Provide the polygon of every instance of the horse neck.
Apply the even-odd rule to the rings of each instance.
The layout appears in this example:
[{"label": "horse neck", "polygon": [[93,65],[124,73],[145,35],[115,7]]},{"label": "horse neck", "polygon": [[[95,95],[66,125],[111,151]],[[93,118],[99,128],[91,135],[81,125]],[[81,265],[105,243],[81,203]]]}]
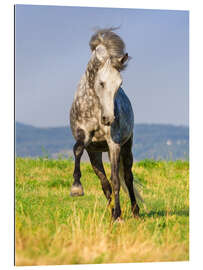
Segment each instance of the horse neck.
[{"label": "horse neck", "polygon": [[94,100],[94,102],[99,103],[99,101],[94,89],[94,83],[96,75],[97,72],[100,65],[100,63],[96,58],[92,57],[89,62],[86,69],[85,73],[81,79],[78,87],[79,95],[83,95],[86,96],[87,100],[89,98]]}]

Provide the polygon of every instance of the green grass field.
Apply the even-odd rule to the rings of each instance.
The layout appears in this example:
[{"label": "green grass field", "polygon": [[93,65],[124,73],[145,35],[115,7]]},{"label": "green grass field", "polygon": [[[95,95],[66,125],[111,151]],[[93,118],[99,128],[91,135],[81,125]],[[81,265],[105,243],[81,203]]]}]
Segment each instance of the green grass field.
[{"label": "green grass field", "polygon": [[[17,265],[49,265],[72,264],[116,263],[129,262],[172,261],[182,261],[189,260],[189,162],[185,161],[170,162],[146,160],[135,163],[133,167],[133,174],[144,186],[142,194],[147,206],[147,211],[141,204],[140,219],[134,219],[131,212],[130,201],[127,195],[122,191],[120,191],[122,215],[123,222],[112,223],[110,211],[102,191],[99,180],[88,163],[81,163],[82,181],[85,193],[83,197],[71,197],[69,193],[73,180],[72,176],[74,164],[72,160],[65,160],[16,158],[16,202],[15,219],[16,253],[15,260]],[[109,164],[104,165],[108,176],[111,174]]]}]

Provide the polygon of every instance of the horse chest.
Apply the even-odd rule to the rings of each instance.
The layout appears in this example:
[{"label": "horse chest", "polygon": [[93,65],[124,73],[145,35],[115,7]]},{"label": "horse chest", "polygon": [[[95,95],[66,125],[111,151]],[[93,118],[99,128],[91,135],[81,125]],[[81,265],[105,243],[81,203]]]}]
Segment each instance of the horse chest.
[{"label": "horse chest", "polygon": [[105,138],[105,134],[104,130],[100,129],[94,132],[94,136],[92,138],[92,142],[96,142],[105,141],[106,139]]}]

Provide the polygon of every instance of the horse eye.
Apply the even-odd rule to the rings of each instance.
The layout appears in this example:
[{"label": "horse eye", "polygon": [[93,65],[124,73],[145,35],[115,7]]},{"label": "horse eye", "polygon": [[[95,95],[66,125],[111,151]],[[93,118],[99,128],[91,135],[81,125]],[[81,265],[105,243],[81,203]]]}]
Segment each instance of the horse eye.
[{"label": "horse eye", "polygon": [[104,89],[104,82],[100,82],[100,87],[101,85]]}]

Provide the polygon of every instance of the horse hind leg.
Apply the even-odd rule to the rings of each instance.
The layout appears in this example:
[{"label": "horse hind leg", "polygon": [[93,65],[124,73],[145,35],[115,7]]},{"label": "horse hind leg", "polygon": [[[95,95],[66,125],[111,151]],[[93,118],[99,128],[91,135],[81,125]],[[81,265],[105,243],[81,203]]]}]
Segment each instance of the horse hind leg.
[{"label": "horse hind leg", "polygon": [[89,156],[92,167],[95,173],[98,177],[100,180],[104,194],[106,197],[110,205],[111,199],[112,189],[110,184],[106,176],[106,174],[103,166],[102,157],[102,152],[93,152],[87,151]]},{"label": "horse hind leg", "polygon": [[[139,207],[136,200],[133,182],[134,180],[133,174],[132,171],[133,160],[132,147],[132,139],[131,137],[123,147],[122,145],[121,152],[121,157],[120,172],[120,176],[121,184],[124,190],[124,191],[128,191],[129,197],[130,195],[131,205],[132,211],[134,216],[137,217],[139,216]],[[124,181],[121,180],[123,180],[124,177]],[[123,178],[122,177],[123,174]]]}]

